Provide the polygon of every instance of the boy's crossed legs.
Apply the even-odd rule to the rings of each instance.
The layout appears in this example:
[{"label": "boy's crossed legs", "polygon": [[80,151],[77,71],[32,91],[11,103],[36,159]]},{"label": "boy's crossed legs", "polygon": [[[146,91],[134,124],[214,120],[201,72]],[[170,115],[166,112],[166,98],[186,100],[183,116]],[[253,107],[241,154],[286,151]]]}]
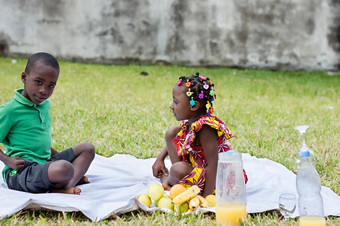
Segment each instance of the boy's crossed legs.
[{"label": "boy's crossed legs", "polygon": [[28,160],[24,160],[24,167],[12,176],[10,168],[6,173],[6,179],[9,188],[21,191],[36,193],[43,193],[48,191],[53,192],[73,194],[80,194],[81,189],[74,186],[85,183],[89,183],[88,179],[84,176],[95,156],[95,147],[90,143],[82,143],[54,155],[44,164],[39,164]]},{"label": "boy's crossed legs", "polygon": [[76,188],[75,186],[80,184],[89,183],[88,178],[84,176],[88,169],[95,155],[95,150],[94,146],[90,143],[82,143],[73,147],[74,159],[71,163],[65,160],[58,160],[51,163],[48,169],[48,177],[51,182],[55,184],[55,189],[52,189],[51,192],[65,193],[78,194],[81,192],[81,188]]}]

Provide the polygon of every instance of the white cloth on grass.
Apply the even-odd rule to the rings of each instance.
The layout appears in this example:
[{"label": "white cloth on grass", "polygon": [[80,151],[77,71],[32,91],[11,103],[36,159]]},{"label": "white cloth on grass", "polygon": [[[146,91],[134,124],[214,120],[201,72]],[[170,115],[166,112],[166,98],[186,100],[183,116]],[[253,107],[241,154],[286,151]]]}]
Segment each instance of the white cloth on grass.
[{"label": "white cloth on grass", "polygon": [[[91,183],[79,186],[82,190],[80,195],[59,194],[55,193],[34,194],[16,191],[8,189],[2,178],[0,180],[0,217],[8,217],[18,212],[23,209],[39,209],[43,208],[52,210],[69,212],[72,211],[80,211],[86,216],[93,221],[99,221],[112,216],[140,209],[147,211],[155,211],[156,207],[149,208],[140,203],[135,197],[142,193],[146,193],[147,187],[152,183],[160,183],[160,181],[153,176],[151,167],[156,158],[144,159],[138,159],[130,155],[117,154],[109,158],[98,155],[96,155],[94,160],[89,169],[87,175]],[[281,164],[275,162],[268,159],[258,158],[246,154],[242,154],[244,170],[246,170],[249,180],[246,187],[247,191],[247,213],[254,213],[263,212],[278,209],[278,203],[279,195],[284,192],[288,192],[297,194],[295,184],[296,175]],[[322,195],[324,203],[324,211],[326,215],[340,216],[340,197],[327,187],[322,187]],[[214,208],[209,209],[201,209],[197,211],[208,211],[215,212]],[[298,209],[297,207],[292,217],[298,216]],[[0,161],[0,171],[5,166]],[[166,159],[166,165],[170,167],[170,161]]]}]

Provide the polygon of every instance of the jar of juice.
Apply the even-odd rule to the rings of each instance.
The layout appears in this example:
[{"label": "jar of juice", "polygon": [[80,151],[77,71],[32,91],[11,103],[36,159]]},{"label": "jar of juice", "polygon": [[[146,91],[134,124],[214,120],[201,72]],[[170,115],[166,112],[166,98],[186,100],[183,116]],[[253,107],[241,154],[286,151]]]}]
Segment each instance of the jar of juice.
[{"label": "jar of juice", "polygon": [[219,157],[217,170],[216,185],[216,223],[219,224],[236,225],[240,223],[247,218],[246,207],[246,190],[243,172],[242,154],[232,150],[227,152],[219,153]]}]

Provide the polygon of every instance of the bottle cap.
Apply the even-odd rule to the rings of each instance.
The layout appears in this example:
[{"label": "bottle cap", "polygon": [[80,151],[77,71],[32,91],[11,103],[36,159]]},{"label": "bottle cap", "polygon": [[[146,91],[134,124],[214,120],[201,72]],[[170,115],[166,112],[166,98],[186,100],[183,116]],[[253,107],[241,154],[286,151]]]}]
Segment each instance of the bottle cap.
[{"label": "bottle cap", "polygon": [[307,151],[300,151],[300,157],[302,158],[306,157],[310,157],[310,153],[307,149]]}]

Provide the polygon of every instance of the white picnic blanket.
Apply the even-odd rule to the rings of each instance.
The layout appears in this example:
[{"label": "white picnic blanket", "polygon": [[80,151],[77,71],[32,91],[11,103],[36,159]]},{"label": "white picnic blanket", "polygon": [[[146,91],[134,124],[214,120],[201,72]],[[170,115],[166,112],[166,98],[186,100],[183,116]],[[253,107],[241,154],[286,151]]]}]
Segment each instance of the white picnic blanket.
[{"label": "white picnic blanket", "polygon": [[[152,183],[160,183],[159,180],[153,177],[151,167],[156,158],[144,159],[138,159],[130,155],[117,154],[109,158],[98,155],[96,155],[94,160],[89,169],[87,175],[91,182],[90,184],[81,185],[82,193],[78,195],[59,194],[55,193],[37,194],[16,191],[8,189],[2,178],[0,180],[0,217],[10,216],[18,212],[23,209],[37,209],[44,208],[59,211],[80,211],[93,221],[99,221],[114,215],[122,214],[133,210],[142,209],[146,211],[155,211],[156,207],[149,208],[140,203],[135,197],[142,193],[146,193],[147,187]],[[252,156],[248,154],[242,154],[244,169],[246,170],[249,180],[246,187],[247,191],[247,212],[252,213],[263,212],[271,210],[278,209],[278,203],[279,195],[284,192],[296,193],[295,182],[295,174],[282,165],[268,159],[258,158]],[[340,197],[327,187],[322,187],[322,195],[324,203],[324,211],[326,216],[340,216]],[[201,209],[197,211],[208,211],[215,212],[214,208],[209,209]],[[297,207],[292,217],[298,216],[298,209]],[[0,161],[0,172],[4,166]],[[166,163],[169,168],[170,164],[168,159]]]}]

